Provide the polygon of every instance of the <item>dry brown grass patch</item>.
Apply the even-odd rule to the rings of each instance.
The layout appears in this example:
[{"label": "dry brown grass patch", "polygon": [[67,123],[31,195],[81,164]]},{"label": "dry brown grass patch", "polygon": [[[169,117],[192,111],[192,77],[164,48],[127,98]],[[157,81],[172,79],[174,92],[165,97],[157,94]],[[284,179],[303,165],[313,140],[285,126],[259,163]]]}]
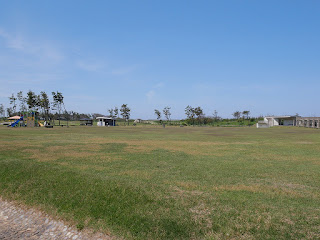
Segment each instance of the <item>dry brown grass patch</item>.
[{"label": "dry brown grass patch", "polygon": [[21,149],[30,148],[34,146],[35,145],[28,143],[30,142],[24,141],[19,141],[13,140],[15,141],[0,141],[0,151],[16,151]]},{"label": "dry brown grass patch", "polygon": [[128,170],[124,171],[121,171],[115,174],[118,175],[129,176],[131,177],[147,179],[151,179],[152,175],[152,172],[151,171],[145,172],[147,171],[133,170]]},{"label": "dry brown grass patch", "polygon": [[81,149],[79,149],[79,145],[68,145],[66,146],[50,146],[43,149],[36,149],[34,148],[24,149],[23,152],[30,154],[30,158],[40,161],[44,162],[48,161],[52,161],[60,159],[97,159],[103,161],[109,161],[122,159],[120,157],[116,156],[112,157],[102,153],[96,151],[100,150],[100,147],[95,147],[94,151],[89,148],[93,146],[81,146],[80,145]]},{"label": "dry brown grass patch", "polygon": [[204,203],[202,203],[188,210],[192,213],[192,214],[194,221],[199,224],[208,229],[212,228],[212,221],[210,217],[210,216],[212,213],[212,209],[206,207]]},{"label": "dry brown grass patch", "polygon": [[167,150],[171,152],[184,152],[188,154],[195,155],[214,155],[221,156],[225,154],[225,151],[229,149],[230,145],[236,146],[239,145],[249,145],[254,143],[248,142],[235,142],[231,143],[219,142],[212,142],[190,141],[186,141],[164,140],[126,140],[116,139],[118,140],[103,138],[95,138],[90,140],[98,142],[101,144],[108,144],[115,143],[126,144],[125,150],[130,153],[150,152],[157,149],[163,149]]},{"label": "dry brown grass patch", "polygon": [[267,185],[256,185],[258,184],[250,185],[244,185],[240,184],[238,185],[226,185],[214,187],[214,190],[219,191],[244,191],[256,193],[274,194],[279,195],[290,195],[294,197],[304,197],[306,196],[314,198],[318,198],[320,194],[317,194],[313,191],[311,191],[304,189],[301,191],[302,189],[291,188],[287,186],[283,185],[282,186],[274,185],[269,186]]}]

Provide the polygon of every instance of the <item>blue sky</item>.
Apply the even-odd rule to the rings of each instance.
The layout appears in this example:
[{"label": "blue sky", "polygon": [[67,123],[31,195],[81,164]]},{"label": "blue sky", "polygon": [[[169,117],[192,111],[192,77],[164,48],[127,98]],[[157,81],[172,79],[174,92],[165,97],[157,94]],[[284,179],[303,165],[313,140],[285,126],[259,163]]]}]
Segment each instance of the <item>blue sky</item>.
[{"label": "blue sky", "polygon": [[1,1],[0,16],[0,101],[8,108],[8,96],[21,90],[26,92],[30,89],[37,93],[43,90],[49,92],[58,90],[64,94],[67,109],[89,113],[97,112],[107,114],[107,109],[127,102],[131,108],[133,118],[154,118],[154,108],[163,109],[166,105],[172,108],[172,118],[185,118],[184,109],[187,105],[202,106],[208,116],[216,109],[221,117],[230,117],[234,111],[250,110],[253,116],[273,114],[298,114],[306,116],[320,116],[320,1],[147,1],[17,1]]}]

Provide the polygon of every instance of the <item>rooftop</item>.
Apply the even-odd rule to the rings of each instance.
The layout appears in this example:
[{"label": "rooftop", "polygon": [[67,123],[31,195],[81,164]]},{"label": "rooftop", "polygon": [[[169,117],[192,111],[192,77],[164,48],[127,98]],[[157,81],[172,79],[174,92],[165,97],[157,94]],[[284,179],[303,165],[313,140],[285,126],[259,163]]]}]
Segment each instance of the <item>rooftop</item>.
[{"label": "rooftop", "polygon": [[96,117],[96,119],[104,119],[115,120],[115,118],[105,117]]},{"label": "rooftop", "polygon": [[283,116],[267,116],[264,118],[292,118],[299,117],[301,116],[293,115],[285,115]]}]

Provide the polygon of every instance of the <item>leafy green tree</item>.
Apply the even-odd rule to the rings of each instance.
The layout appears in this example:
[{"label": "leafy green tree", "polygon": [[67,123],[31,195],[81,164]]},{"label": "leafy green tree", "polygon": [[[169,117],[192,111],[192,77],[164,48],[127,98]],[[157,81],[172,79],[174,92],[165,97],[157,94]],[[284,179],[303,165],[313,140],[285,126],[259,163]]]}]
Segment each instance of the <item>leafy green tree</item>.
[{"label": "leafy green tree", "polygon": [[237,111],[232,114],[234,118],[236,118],[238,121],[241,117],[241,112],[239,111]]},{"label": "leafy green tree", "polygon": [[71,115],[68,111],[64,110],[63,113],[64,120],[65,118],[67,121],[67,123],[70,119],[71,121]]},{"label": "leafy green tree", "polygon": [[195,108],[194,107],[194,112],[197,117],[198,123],[199,124],[201,124],[201,120],[204,116],[203,110],[200,106]]},{"label": "leafy green tree", "polygon": [[11,117],[13,115],[13,111],[11,107],[9,107],[6,109],[8,117]]},{"label": "leafy green tree", "polygon": [[0,116],[3,117],[4,117],[5,113],[5,109],[3,104],[0,104]]},{"label": "leafy green tree", "polygon": [[161,112],[159,110],[155,109],[154,112],[155,110],[155,114],[157,118],[157,121],[158,119],[161,123]]},{"label": "leafy green tree", "polygon": [[64,98],[62,94],[63,93],[56,91],[58,92],[52,92],[53,100],[53,105],[56,109],[58,111],[59,117],[59,124],[60,126],[60,122],[62,106],[64,106]]},{"label": "leafy green tree", "polygon": [[249,119],[250,111],[246,110],[242,112],[242,115],[246,117],[246,119]]},{"label": "leafy green tree", "polygon": [[170,111],[171,107],[167,107],[169,106],[165,107],[163,110],[163,113],[167,120],[167,122],[170,121],[171,117],[171,112]]},{"label": "leafy green tree", "polygon": [[119,111],[118,107],[115,107],[113,111],[114,112],[114,116],[118,118],[119,118]]},{"label": "leafy green tree", "polygon": [[27,97],[26,101],[29,109],[33,111],[35,111],[38,106],[38,99],[37,95],[32,91],[30,89],[27,93]]},{"label": "leafy green tree", "polygon": [[26,99],[23,95],[23,93],[24,92],[20,91],[17,93],[17,97],[20,103],[20,111],[21,113],[26,111],[27,110],[26,106],[27,98]]},{"label": "leafy green tree", "polygon": [[108,109],[109,115],[110,118],[114,118],[115,114],[114,113],[114,109],[110,108],[112,109]]},{"label": "leafy green tree", "polygon": [[218,122],[217,121],[221,118],[218,116],[218,114],[217,110],[214,110],[213,117],[214,121]]},{"label": "leafy green tree", "polygon": [[130,113],[131,109],[129,108],[127,104],[122,104],[121,109],[120,107],[121,116],[122,116],[124,120],[128,122],[128,126],[129,125]]},{"label": "leafy green tree", "polygon": [[11,112],[10,110],[10,115],[16,113],[16,101],[17,99],[14,95],[13,93],[11,97],[9,97],[10,103],[11,106],[12,104]]},{"label": "leafy green tree", "polygon": [[7,114],[9,117],[13,115],[13,109],[10,107],[6,109],[7,113]]},{"label": "leafy green tree", "polygon": [[42,109],[43,118],[44,117],[47,121],[49,117],[50,107],[50,101],[48,96],[46,92],[42,91],[41,90],[39,97],[38,95],[40,108]]},{"label": "leafy green tree", "polygon": [[192,123],[194,126],[194,122],[195,112],[194,108],[189,105],[185,108],[185,113],[187,116],[187,117]]}]

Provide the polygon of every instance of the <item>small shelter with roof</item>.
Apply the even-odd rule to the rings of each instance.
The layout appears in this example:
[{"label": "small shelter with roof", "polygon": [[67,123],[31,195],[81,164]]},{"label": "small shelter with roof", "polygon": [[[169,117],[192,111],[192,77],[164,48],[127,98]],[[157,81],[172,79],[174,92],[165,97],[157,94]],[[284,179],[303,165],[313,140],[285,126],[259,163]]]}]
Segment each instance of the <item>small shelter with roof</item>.
[{"label": "small shelter with roof", "polygon": [[115,126],[116,122],[116,119],[108,117],[98,117],[96,118],[97,120],[97,126]]},{"label": "small shelter with roof", "polygon": [[12,120],[15,121],[20,119],[22,117],[20,116],[11,116],[13,117],[9,117],[8,120]]},{"label": "small shelter with roof", "polygon": [[297,118],[300,116],[294,115],[296,116],[289,115],[285,115],[287,116],[266,116],[263,121],[259,121],[256,126],[258,127],[256,128],[266,128],[276,126],[296,126]]},{"label": "small shelter with roof", "polygon": [[25,126],[24,124],[21,124],[21,121],[23,121],[23,117],[21,116],[13,116],[6,119],[10,121],[3,124],[6,125],[8,125],[8,127]]},{"label": "small shelter with roof", "polygon": [[80,118],[80,125],[85,126],[93,126],[93,119],[86,118],[82,118],[81,120]]},{"label": "small shelter with roof", "polygon": [[264,118],[264,122],[266,122],[270,127],[275,126],[295,126],[296,124],[296,120],[298,116],[294,115],[296,116],[286,115],[288,116],[267,116]]}]

